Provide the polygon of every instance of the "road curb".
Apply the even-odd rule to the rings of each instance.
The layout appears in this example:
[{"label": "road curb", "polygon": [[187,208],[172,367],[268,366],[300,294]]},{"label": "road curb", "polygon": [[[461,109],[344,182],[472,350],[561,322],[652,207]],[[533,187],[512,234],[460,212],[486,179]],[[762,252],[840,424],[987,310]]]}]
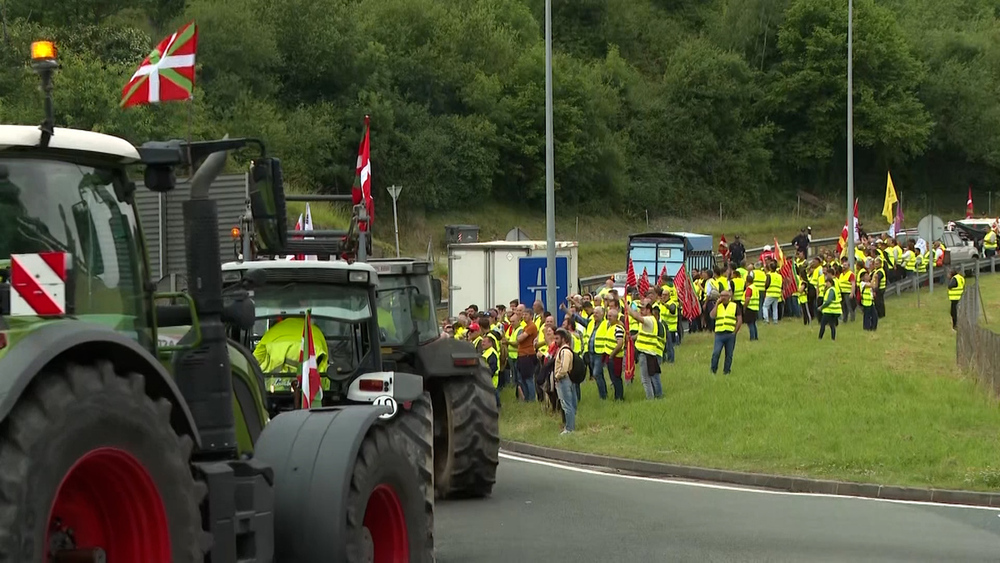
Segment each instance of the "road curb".
[{"label": "road curb", "polygon": [[545,447],[501,439],[501,448],[509,452],[523,454],[550,460],[597,467],[654,477],[669,477],[731,484],[801,493],[813,493],[894,500],[903,500],[1000,508],[1000,493],[903,487],[754,473],[696,467],[584,453]]}]

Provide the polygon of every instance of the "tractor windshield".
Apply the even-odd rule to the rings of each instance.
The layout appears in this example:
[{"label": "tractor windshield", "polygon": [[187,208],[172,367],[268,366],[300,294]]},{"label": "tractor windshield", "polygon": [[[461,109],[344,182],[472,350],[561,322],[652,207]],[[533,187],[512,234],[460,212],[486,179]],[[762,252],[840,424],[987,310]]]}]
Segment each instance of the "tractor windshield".
[{"label": "tractor windshield", "polygon": [[332,376],[351,374],[374,347],[366,326],[372,316],[367,287],[343,285],[332,289],[329,284],[293,282],[285,284],[267,284],[254,290],[255,315],[256,320],[251,341],[255,356],[265,372],[294,371],[285,367],[298,362],[303,330],[303,318],[307,309],[311,309],[316,350],[319,357],[320,372]]},{"label": "tractor windshield", "polygon": [[68,285],[76,290],[65,298],[73,313],[115,316],[128,324],[137,316],[141,295],[141,259],[137,252],[137,226],[132,206],[120,199],[126,177],[123,169],[97,167],[64,160],[56,160],[19,154],[0,157],[0,259],[6,267],[12,254],[32,254],[44,252],[65,252],[71,256]]},{"label": "tractor windshield", "polygon": [[378,298],[378,319],[383,339],[382,344],[388,346],[400,346],[416,331],[416,343],[422,343],[439,338],[439,332],[429,278],[424,276],[381,275],[379,279]]}]

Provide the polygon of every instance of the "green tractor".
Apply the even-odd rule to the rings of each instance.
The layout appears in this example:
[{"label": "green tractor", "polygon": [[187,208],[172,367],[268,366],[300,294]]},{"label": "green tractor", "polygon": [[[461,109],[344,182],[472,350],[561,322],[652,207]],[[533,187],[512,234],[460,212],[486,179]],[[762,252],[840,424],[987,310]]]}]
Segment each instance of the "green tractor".
[{"label": "green tractor", "polygon": [[[51,95],[57,63],[52,43],[33,45],[32,66],[41,76],[47,112],[41,127],[0,125],[0,261],[3,268],[0,305],[0,560],[30,563],[98,562],[187,563],[433,561],[427,487],[411,460],[411,444],[377,422],[388,410],[379,406],[348,406],[288,412],[268,420],[262,376],[249,351],[227,338],[227,326],[252,327],[255,315],[251,292],[266,281],[252,275],[223,292],[219,248],[204,241],[218,238],[217,205],[209,197],[212,180],[223,169],[228,152],[256,143],[250,140],[148,143],[138,149],[123,139],[92,132],[54,127]],[[189,293],[158,294],[149,276],[149,260],[134,204],[136,186],[127,173],[134,165],[143,165],[146,188],[162,192],[175,188],[175,168],[193,167],[191,199],[183,204]],[[264,155],[252,164],[255,220],[261,246],[276,249],[284,243],[283,195],[279,162]]]},{"label": "green tractor", "polygon": [[[388,404],[396,415],[389,415],[402,434],[410,436],[433,428],[433,463],[420,443],[414,454],[438,498],[481,498],[490,495],[495,482],[499,456],[499,416],[491,375],[480,353],[470,343],[442,337],[436,319],[436,306],[441,297],[440,284],[431,278],[429,263],[407,259],[391,261],[369,260],[370,235],[362,225],[370,225],[365,205],[355,204],[348,230],[290,231],[283,251],[317,258],[313,260],[290,260],[261,246],[258,233],[250,217],[241,221],[236,262],[224,264],[224,281],[235,284],[250,272],[266,272],[267,285],[256,289],[257,324],[240,340],[260,358],[269,332],[280,320],[311,310],[328,345],[327,368],[323,374],[323,405]],[[294,408],[293,379],[283,376],[276,360],[265,369],[271,414]],[[413,379],[415,373],[425,391],[425,398],[413,404],[407,412],[396,408],[400,398],[392,396],[401,376]],[[352,195],[287,195],[287,201],[312,202],[351,202]]]}]

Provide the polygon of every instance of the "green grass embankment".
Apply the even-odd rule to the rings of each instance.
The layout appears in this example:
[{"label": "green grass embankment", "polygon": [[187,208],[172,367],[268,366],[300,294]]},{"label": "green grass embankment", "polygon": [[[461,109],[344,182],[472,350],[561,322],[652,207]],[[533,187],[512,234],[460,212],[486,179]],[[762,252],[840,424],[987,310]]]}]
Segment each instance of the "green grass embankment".
[{"label": "green grass embankment", "polygon": [[[559,418],[542,412],[539,406],[516,403],[509,389],[504,393],[500,432],[505,439],[586,452],[707,467],[897,485],[986,490],[1000,489],[1000,410],[995,399],[955,366],[955,335],[951,328],[946,292],[938,288],[932,297],[923,289],[918,308],[916,294],[887,298],[888,314],[874,334],[862,331],[860,313],[855,323],[839,327],[837,341],[817,340],[818,326],[803,327],[800,320],[789,319],[776,326],[759,326],[760,341],[751,343],[745,330],[739,334],[732,376],[712,375],[709,369],[713,338],[706,334],[686,335],[675,364],[663,368],[664,400],[647,402],[640,381],[626,387],[625,404],[598,400],[595,382],[586,381],[575,434],[559,437]],[[988,311],[1000,311],[1000,277],[983,276],[982,292]],[[1000,313],[994,313],[990,327],[1000,326]]]}]

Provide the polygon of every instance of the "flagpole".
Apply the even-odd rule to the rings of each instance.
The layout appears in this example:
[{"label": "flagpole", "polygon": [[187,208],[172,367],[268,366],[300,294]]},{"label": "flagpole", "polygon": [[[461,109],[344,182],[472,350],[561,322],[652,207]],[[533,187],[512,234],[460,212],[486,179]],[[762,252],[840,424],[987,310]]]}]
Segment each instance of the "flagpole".
[{"label": "flagpole", "polygon": [[847,250],[848,264],[851,271],[855,269],[855,252],[854,233],[856,226],[853,212],[854,196],[854,181],[853,174],[854,170],[853,153],[853,29],[853,0],[848,0],[848,28],[847,51],[847,174],[847,223],[850,227],[848,233]]}]

